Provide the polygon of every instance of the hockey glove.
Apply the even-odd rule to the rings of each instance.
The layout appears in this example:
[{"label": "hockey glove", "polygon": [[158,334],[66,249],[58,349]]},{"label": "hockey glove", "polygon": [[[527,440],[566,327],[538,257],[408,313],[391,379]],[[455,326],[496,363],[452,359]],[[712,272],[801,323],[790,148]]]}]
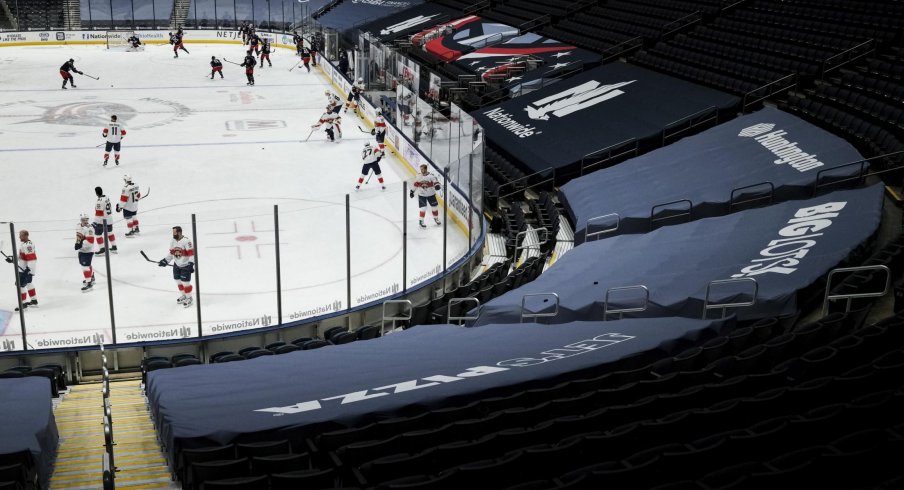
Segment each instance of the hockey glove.
[{"label": "hockey glove", "polygon": [[24,272],[27,275],[35,276],[29,267],[25,267]]},{"label": "hockey glove", "polygon": [[76,242],[74,246],[75,251],[76,250],[79,250],[81,247],[82,243],[80,242]]},{"label": "hockey glove", "polygon": [[410,190],[409,195],[410,198],[413,198],[415,194],[415,192],[412,188],[412,190]]},{"label": "hockey glove", "polygon": [[166,259],[161,259],[158,263],[158,264],[160,267],[164,267],[168,266],[168,263]]},{"label": "hockey glove", "polygon": [[188,270],[189,273],[194,273],[194,263],[192,262],[188,262],[183,268],[187,270]]},{"label": "hockey glove", "polygon": [[83,75],[83,72],[79,71],[76,71],[78,74]]},{"label": "hockey glove", "polygon": [[434,187],[435,191],[437,191],[437,192],[441,190],[441,186],[438,184],[437,183]]},{"label": "hockey glove", "polygon": [[371,129],[370,133],[371,135],[375,135],[376,133],[375,127],[374,129]]}]

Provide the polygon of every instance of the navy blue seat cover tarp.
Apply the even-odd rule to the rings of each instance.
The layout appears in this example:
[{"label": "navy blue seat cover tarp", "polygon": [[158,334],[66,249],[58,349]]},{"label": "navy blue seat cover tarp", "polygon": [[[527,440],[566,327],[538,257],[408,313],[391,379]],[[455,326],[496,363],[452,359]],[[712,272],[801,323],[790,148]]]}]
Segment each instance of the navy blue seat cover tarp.
[{"label": "navy blue seat cover tarp", "polygon": [[442,23],[461,16],[461,12],[433,2],[420,4],[397,13],[374,20],[363,25],[359,29],[363,32],[368,32],[380,39],[385,41],[412,34],[435,25]]},{"label": "navy blue seat cover tarp", "polygon": [[288,438],[314,425],[332,421],[337,426],[349,426],[393,415],[406,406],[433,408],[498,392],[506,388],[542,380],[551,380],[575,371],[636,367],[638,362],[650,363],[645,353],[658,359],[687,349],[688,341],[706,341],[734,323],[676,318],[661,318],[595,322],[579,322],[563,325],[518,324],[468,328],[449,325],[423,326],[373,340],[238,362],[191,366],[148,373],[147,396],[163,439],[168,449],[227,443],[263,433]]},{"label": "navy blue seat cover tarp", "polygon": [[[549,322],[602,319],[606,294],[610,288],[643,285],[649,289],[649,308],[641,316],[678,316],[701,317],[707,286],[711,281],[747,277],[755,279],[759,288],[755,305],[734,310],[740,320],[789,315],[797,311],[797,292],[809,286],[841,263],[878,229],[882,210],[884,186],[877,184],[861,189],[836,191],[813,199],[793,201],[658,229],[646,234],[624,235],[584,243],[565,255],[537,279],[490,301],[483,306],[475,325],[519,322],[522,300],[526,294],[555,293],[560,297],[559,314]],[[709,303],[742,302],[746,292],[752,292],[752,285],[732,284],[713,289]],[[609,298],[615,306],[608,308],[639,306],[643,301],[639,291],[625,291]],[[553,300],[541,305],[541,297],[528,298],[525,309],[532,312],[549,311]],[[841,210],[819,213],[813,210],[838,208],[843,203]],[[826,217],[807,217],[815,213]]]},{"label": "navy blue seat cover tarp", "polygon": [[56,455],[59,436],[52,408],[52,398],[49,378],[35,377],[0,379],[0,454],[10,454],[27,450],[32,454],[42,488],[47,488],[51,476]]},{"label": "navy blue seat cover tarp", "polygon": [[[654,206],[686,199],[691,201],[691,219],[728,214],[733,190],[751,186],[747,191],[751,199],[766,194],[769,186],[755,186],[769,181],[773,187],[772,202],[811,197],[817,177],[822,171],[821,181],[855,175],[861,170],[861,165],[848,165],[829,171],[825,170],[862,160],[862,156],[848,142],[790,114],[771,108],[766,108],[753,114],[746,115],[652,152],[572,180],[560,188],[560,196],[575,226],[575,242],[582,243],[588,219],[613,213],[619,214],[618,230],[613,234],[644,233],[651,229],[651,211]],[[613,220],[594,222],[592,233],[612,226]],[[743,201],[745,191],[739,191],[734,201]],[[686,204],[682,203],[674,209],[687,210]]]},{"label": "navy blue seat cover tarp", "polygon": [[405,9],[421,4],[425,0],[396,0],[374,1],[360,1],[349,0],[340,3],[320,17],[318,21],[325,26],[334,28],[340,31],[346,31],[356,27],[367,21],[384,17]]},{"label": "navy blue seat cover tarp", "polygon": [[662,132],[668,126],[711,108],[724,109],[735,107],[740,101],[737,97],[629,64],[618,62],[601,66],[528,94],[471,112],[490,140],[533,173],[555,167],[557,172],[576,173],[584,156],[635,139],[644,147],[661,147]]}]

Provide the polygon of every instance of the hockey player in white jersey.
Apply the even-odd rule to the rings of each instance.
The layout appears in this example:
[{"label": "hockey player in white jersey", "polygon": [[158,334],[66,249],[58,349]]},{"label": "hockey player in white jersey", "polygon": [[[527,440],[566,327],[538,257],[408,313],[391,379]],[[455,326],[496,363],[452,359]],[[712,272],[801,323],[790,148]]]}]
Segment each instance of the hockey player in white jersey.
[{"label": "hockey player in white jersey", "polygon": [[416,176],[410,194],[411,199],[417,192],[419,204],[419,226],[426,227],[424,220],[426,212],[426,207],[429,202],[434,220],[436,225],[441,225],[438,215],[438,202],[435,193],[441,189],[440,183],[434,175],[429,173],[427,164],[420,164],[420,171]]},{"label": "hockey player in white jersey", "polygon": [[102,188],[98,186],[94,188],[97,196],[97,200],[95,206],[95,213],[93,223],[94,231],[99,248],[95,254],[102,255],[106,252],[106,248],[104,240],[104,220],[106,220],[106,230],[111,253],[118,253],[115,234],[113,232],[112,206],[109,198],[104,195]]},{"label": "hockey player in white jersey", "polygon": [[110,124],[104,128],[102,134],[106,141],[103,162],[103,166],[107,166],[110,152],[112,150],[114,151],[115,159],[115,164],[119,166],[120,160],[121,139],[126,135],[126,132],[117,121],[117,116],[112,114]]},{"label": "hockey player in white jersey", "polygon": [[341,117],[337,114],[329,112],[325,112],[317,123],[311,126],[314,128],[319,128],[320,126],[324,126],[324,130],[327,135],[328,140],[332,142],[338,142],[342,137],[341,124]]},{"label": "hockey player in white jersey", "polygon": [[385,144],[384,146],[386,128],[386,124],[384,119],[382,115],[382,111],[379,107],[375,109],[374,127],[371,131],[371,134],[375,136],[376,141],[380,150],[384,150]]},{"label": "hockey player in white jersey", "polygon": [[181,294],[177,302],[187,308],[193,304],[191,275],[194,271],[195,256],[192,242],[187,237],[183,236],[181,226],[176,226],[172,228],[172,238],[168,256],[157,263],[161,267],[167,267],[173,261],[173,277]]},{"label": "hockey player in white jersey", "polygon": [[327,100],[326,112],[329,113],[337,114],[341,111],[342,107],[342,102],[338,95],[334,94],[330,90],[326,90],[325,93]]},{"label": "hockey player in white jersey", "polygon": [[123,176],[124,183],[119,202],[116,206],[116,212],[122,211],[128,230],[124,236],[131,238],[136,236],[140,233],[137,215],[138,211],[138,202],[141,198],[139,186],[133,182],[131,176],[127,174]]},{"label": "hockey player in white jersey", "polygon": [[82,214],[78,225],[76,229],[76,234],[75,249],[78,253],[78,259],[83,272],[82,291],[87,292],[92,288],[95,282],[95,278],[93,273],[92,262],[96,240],[94,234],[93,229],[89,224],[89,218],[87,214]]},{"label": "hockey player in white jersey", "polygon": [[347,112],[351,108],[356,114],[360,101],[360,96],[365,92],[365,86],[363,78],[358,78],[355,83],[351,86],[343,112]]},{"label": "hockey player in white jersey", "polygon": [[383,156],[383,152],[379,148],[375,148],[369,143],[365,143],[362,153],[363,164],[361,174],[355,187],[356,191],[360,189],[361,184],[365,182],[365,178],[371,170],[376,175],[383,191],[386,189],[379,162]]},{"label": "hockey player in white jersey", "polygon": [[[39,306],[36,297],[36,291],[33,281],[34,276],[36,272],[36,262],[37,258],[34,244],[30,241],[28,230],[19,230],[19,236],[18,257],[16,261],[19,278],[20,296],[22,309]],[[6,262],[13,263],[13,257],[6,257]],[[19,307],[15,307],[15,311],[20,311]]]}]

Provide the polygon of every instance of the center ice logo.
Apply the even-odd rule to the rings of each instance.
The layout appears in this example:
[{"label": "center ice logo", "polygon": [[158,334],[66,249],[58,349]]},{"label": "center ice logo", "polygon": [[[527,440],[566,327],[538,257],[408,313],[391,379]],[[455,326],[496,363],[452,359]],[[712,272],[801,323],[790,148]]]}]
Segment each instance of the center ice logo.
[{"label": "center ice logo", "polygon": [[133,108],[124,104],[104,102],[77,102],[54,107],[44,107],[45,113],[39,118],[23,122],[42,122],[50,124],[58,124],[88,126],[105,126],[109,121],[110,114],[117,114],[119,122],[126,122],[134,118],[138,112]]}]

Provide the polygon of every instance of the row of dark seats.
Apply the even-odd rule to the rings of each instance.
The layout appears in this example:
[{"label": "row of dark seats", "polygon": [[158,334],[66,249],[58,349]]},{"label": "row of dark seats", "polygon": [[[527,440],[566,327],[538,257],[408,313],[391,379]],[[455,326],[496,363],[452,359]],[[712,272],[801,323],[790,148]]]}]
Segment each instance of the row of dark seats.
[{"label": "row of dark seats", "polygon": [[522,205],[520,201],[514,201],[510,207],[500,209],[500,214],[503,218],[504,223],[503,232],[506,244],[506,256],[513,256],[518,246],[522,243],[525,238],[528,225],[524,212],[521,207]]},{"label": "row of dark seats", "polygon": [[814,94],[817,99],[827,99],[840,105],[852,112],[868,116],[878,123],[894,127],[898,130],[904,130],[904,111],[900,102],[888,101],[862,93],[858,90],[843,88],[828,84],[821,84],[816,87]]},{"label": "row of dark seats", "polygon": [[[775,40],[715,29],[705,26],[699,26],[689,33],[689,36],[721,44],[727,44],[753,52],[757,51],[771,54],[778,59],[767,64],[776,69],[789,70],[802,72],[815,71],[809,66],[818,64],[840,51],[800,45],[794,41]],[[781,61],[781,57],[805,61],[810,63],[799,66],[790,65],[788,61]]]},{"label": "row of dark seats", "polygon": [[[755,44],[749,46],[750,49],[733,46],[726,39],[717,39],[713,40],[697,38],[692,35],[678,35],[670,44],[676,47],[700,52],[726,61],[730,60],[736,64],[750,63],[770,70],[771,74],[756,79],[765,83],[795,72],[814,75],[819,72],[821,66],[818,62],[787,58],[776,51],[769,52],[757,51]],[[760,44],[767,49],[777,50],[778,42],[765,41]],[[740,69],[740,73],[752,74],[758,72],[754,66],[754,70],[748,70]]]},{"label": "row of dark seats", "polygon": [[882,29],[891,30],[904,28],[904,8],[899,4],[890,9],[891,5],[880,2],[833,2],[829,5],[822,1],[817,4],[806,1],[787,2],[774,0],[758,0],[753,3],[753,8],[758,11],[773,13],[798,19],[812,19],[841,24],[851,24],[867,29],[878,27]]},{"label": "row of dark seats", "polygon": [[26,450],[15,453],[0,454],[0,490],[36,490],[41,488],[34,459],[30,451]]},{"label": "row of dark seats", "polygon": [[820,49],[838,52],[851,48],[859,44],[857,41],[820,33],[807,32],[779,27],[771,27],[767,25],[761,25],[728,17],[718,17],[708,27],[722,31],[744,35],[756,39],[769,39],[777,41],[789,42]]},{"label": "row of dark seats", "polygon": [[629,60],[633,63],[659,71],[703,85],[709,86],[735,94],[744,94],[756,90],[761,84],[718,73],[708,69],[692,66],[685,62],[676,60],[664,55],[652,52],[640,51]]},{"label": "row of dark seats", "polygon": [[[758,67],[756,59],[744,61],[732,47],[709,43],[683,38],[679,35],[673,42],[663,42],[659,43],[651,49],[651,53],[661,56],[697,66],[704,69],[742,80],[750,81],[760,86],[778,79],[790,73],[782,73],[766,68]],[[760,57],[767,58],[766,54]]]},{"label": "row of dark seats", "polygon": [[[840,425],[822,435],[825,444],[870,426],[882,430],[882,424],[897,419],[896,411],[904,405],[904,392],[900,391],[904,369],[904,319],[897,318],[861,329],[844,315],[836,314],[788,332],[773,318],[723,335],[672,358],[639,369],[570,381],[548,389],[537,389],[413,416],[374,423],[363,427],[323,433],[314,442],[316,450],[332,452],[343,470],[352,472],[368,486],[418,472],[405,480],[448,484],[452,479],[463,485],[478,475],[502,477],[514,484],[520,479],[560,477],[560,481],[595,479],[602,463],[612,465],[607,471],[625,467],[619,465],[630,457],[635,462],[646,457],[633,454],[662,444],[689,444],[711,434],[724,439],[724,431],[743,433],[760,421],[782,416],[787,420],[805,420],[809,411],[837,404],[868,414],[878,398],[886,405],[856,427]],[[794,446],[780,446],[755,439],[734,444],[737,448],[724,458],[752,459],[759,471]],[[532,448],[544,454],[543,470],[535,468],[536,460],[509,461],[538,442],[547,446]],[[721,458],[709,466],[690,465],[695,474],[686,473],[681,476],[705,478],[726,461]],[[662,482],[633,477],[623,483],[642,489]],[[882,464],[878,476],[895,467]],[[802,448],[812,444],[804,439]]]},{"label": "row of dark seats", "polygon": [[[537,227],[546,229],[545,244],[542,244],[540,250],[545,253],[549,253],[555,248],[557,236],[560,228],[560,213],[558,208],[547,192],[540,192],[537,199],[529,199],[527,202],[536,221]],[[538,237],[543,240],[543,236]]]},{"label": "row of dark seats", "polygon": [[11,367],[0,373],[0,378],[19,378],[29,376],[47,377],[50,381],[50,388],[52,396],[55,398],[59,397],[60,391],[67,389],[64,370],[62,366],[58,364],[43,364],[35,367],[23,365]]},{"label": "row of dark seats", "polygon": [[859,90],[865,93],[891,101],[900,103],[904,103],[904,81],[889,80],[882,77],[874,76],[867,73],[861,73],[850,70],[841,70],[841,78],[836,82],[843,87]]},{"label": "row of dark seats", "polygon": [[833,36],[850,41],[854,41],[858,44],[874,38],[889,39],[889,32],[876,29],[865,28],[842,23],[827,22],[795,17],[776,13],[760,11],[749,8],[741,8],[730,15],[731,19],[736,21],[810,34],[817,34],[823,36]]},{"label": "row of dark seats", "polygon": [[[525,178],[526,174],[499,152],[488,146],[485,149],[485,166],[487,173],[502,185],[504,185],[505,192],[508,193],[524,188],[526,184]],[[515,182],[514,185],[509,183]]]}]

